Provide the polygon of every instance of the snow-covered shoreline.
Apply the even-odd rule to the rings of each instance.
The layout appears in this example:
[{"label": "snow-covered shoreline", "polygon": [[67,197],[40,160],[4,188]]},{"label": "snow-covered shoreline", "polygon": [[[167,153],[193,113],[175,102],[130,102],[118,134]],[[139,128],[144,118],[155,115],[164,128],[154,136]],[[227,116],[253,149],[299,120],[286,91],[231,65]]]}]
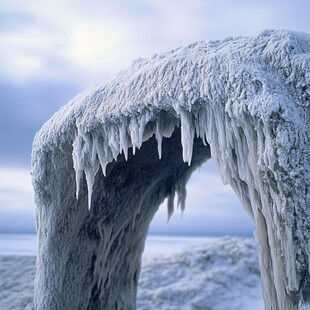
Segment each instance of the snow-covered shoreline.
[{"label": "snow-covered shoreline", "polygon": [[[177,309],[210,309],[214,310],[225,309],[263,309],[263,303],[260,284],[260,275],[257,256],[257,249],[253,238],[229,237],[172,237],[150,236],[146,244],[139,283],[137,301],[137,310],[154,309],[170,310]],[[3,241],[2,239],[0,255],[0,309],[32,309],[33,285],[35,271],[35,255],[3,255]]]}]

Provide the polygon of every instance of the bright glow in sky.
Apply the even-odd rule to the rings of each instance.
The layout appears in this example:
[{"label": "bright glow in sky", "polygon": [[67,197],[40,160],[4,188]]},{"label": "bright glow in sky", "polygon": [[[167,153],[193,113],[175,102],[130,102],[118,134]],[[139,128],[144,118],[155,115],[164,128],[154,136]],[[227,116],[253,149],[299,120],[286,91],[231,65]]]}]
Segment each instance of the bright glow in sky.
[{"label": "bright glow in sky", "polygon": [[[265,29],[287,29],[299,31],[310,32],[309,12],[310,2],[305,0],[246,1],[177,0],[165,1],[159,0],[73,1],[5,0],[0,2],[0,142],[0,231],[16,230],[20,231],[32,229],[34,221],[34,207],[32,190],[29,178],[31,145],[35,133],[49,117],[71,98],[84,88],[113,76],[120,70],[129,66],[134,59],[145,57],[199,40],[221,39],[228,36],[250,35]],[[165,231],[168,226],[178,232],[182,229],[186,233],[187,227],[205,232],[216,231],[239,232],[250,231],[252,227],[229,187],[222,186],[218,176],[214,174],[214,167],[207,164],[191,180],[188,186],[188,194],[187,207],[182,221],[177,213],[166,226],[166,211],[161,208],[151,227],[151,231]]]}]

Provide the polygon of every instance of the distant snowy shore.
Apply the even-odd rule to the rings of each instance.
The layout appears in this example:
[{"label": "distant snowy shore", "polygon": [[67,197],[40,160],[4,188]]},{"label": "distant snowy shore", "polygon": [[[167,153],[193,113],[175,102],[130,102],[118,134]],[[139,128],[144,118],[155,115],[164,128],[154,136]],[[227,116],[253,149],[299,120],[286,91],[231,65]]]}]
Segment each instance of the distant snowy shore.
[{"label": "distant snowy shore", "polygon": [[[263,305],[256,245],[252,238],[229,237],[217,238],[175,237],[152,237],[148,239],[143,257],[143,261],[139,284],[137,300],[137,309],[142,310],[156,309],[167,310],[211,309],[216,310],[230,309],[235,310],[250,309],[254,310],[263,309]],[[5,255],[3,245],[0,252],[0,310],[32,309],[33,283],[35,272],[35,255]]]}]

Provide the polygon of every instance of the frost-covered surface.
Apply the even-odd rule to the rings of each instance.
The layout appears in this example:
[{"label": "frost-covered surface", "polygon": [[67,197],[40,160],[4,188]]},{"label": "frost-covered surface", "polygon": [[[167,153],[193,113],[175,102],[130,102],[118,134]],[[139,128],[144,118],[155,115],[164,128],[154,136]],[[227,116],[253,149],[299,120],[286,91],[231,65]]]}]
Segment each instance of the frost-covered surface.
[{"label": "frost-covered surface", "polygon": [[33,294],[35,271],[35,264],[36,258],[33,256],[22,256],[0,255],[0,310],[15,310],[32,309],[33,303]]},{"label": "frost-covered surface", "polygon": [[139,281],[138,292],[137,309],[144,310],[151,309],[174,310],[204,309],[220,310],[224,309],[239,310],[245,309],[258,310],[264,309],[261,290],[260,275],[257,256],[257,250],[253,239],[231,238],[227,237],[215,240],[208,244],[186,249],[169,256],[146,257],[142,264],[142,270]]},{"label": "frost-covered surface", "polygon": [[[165,197],[169,196],[168,211],[172,214],[174,193],[178,193],[181,208],[184,208],[186,182],[192,170],[209,157],[195,139],[195,134],[204,141],[218,165],[224,182],[231,185],[256,224],[256,236],[260,246],[260,262],[266,308],[281,309],[308,307],[310,300],[310,213],[309,209],[310,193],[310,130],[310,35],[285,31],[266,31],[254,37],[229,38],[222,41],[200,42],[146,59],[137,60],[131,67],[103,85],[98,85],[78,95],[46,123],[36,137],[33,147],[33,180],[38,208],[38,224],[40,235],[40,253],[37,291],[39,300],[46,308],[57,292],[58,281],[67,281],[71,296],[80,284],[64,277],[65,272],[69,275],[70,263],[59,269],[57,259],[62,256],[62,264],[74,261],[73,253],[80,248],[71,240],[84,242],[80,249],[87,252],[79,270],[94,270],[94,275],[85,274],[93,291],[84,293],[89,302],[108,302],[119,308],[131,298],[133,307],[136,282],[139,269],[139,258],[148,225],[158,205]],[[117,287],[125,295],[118,299],[101,295],[112,285],[106,268],[100,269],[96,265],[113,264],[110,260],[121,261],[128,275],[128,289]],[[180,126],[180,136],[183,161],[194,164],[187,171],[176,154],[178,133],[162,148],[163,137],[170,137],[176,126]],[[143,146],[152,135],[156,137],[158,154],[161,161],[154,158],[143,166],[154,152],[153,145]],[[130,259],[120,244],[125,244],[136,251]],[[98,249],[91,241],[95,235],[102,248]],[[135,232],[137,239],[130,238],[128,231]],[[135,162],[135,154],[141,146],[142,150]],[[83,211],[86,203],[91,213]],[[75,247],[62,252],[69,244]],[[102,173],[107,175],[106,182],[101,178]],[[116,243],[120,246],[121,252],[116,252]],[[127,189],[121,193],[120,183]],[[102,215],[88,219],[100,211]],[[86,230],[90,239],[82,237]],[[128,156],[130,164],[123,163]],[[164,176],[160,182],[160,171]]]},{"label": "frost-covered surface", "polygon": [[[174,238],[182,245],[183,250],[175,250],[181,245],[175,246],[169,242],[171,253],[168,255],[158,249],[157,253],[153,253],[152,249],[148,249],[144,256],[139,283],[137,299],[137,310],[163,309],[172,310],[208,309],[217,310],[227,309],[236,310],[260,310],[264,307],[261,292],[259,270],[256,247],[253,239],[233,238],[214,238],[209,242],[194,246],[188,246],[189,241],[184,242],[183,238]],[[35,256],[0,256],[0,309],[13,310],[31,309],[33,296],[33,284],[35,272]],[[166,242],[165,237],[160,237],[160,243]],[[198,243],[195,238],[191,238],[193,243]]]}]

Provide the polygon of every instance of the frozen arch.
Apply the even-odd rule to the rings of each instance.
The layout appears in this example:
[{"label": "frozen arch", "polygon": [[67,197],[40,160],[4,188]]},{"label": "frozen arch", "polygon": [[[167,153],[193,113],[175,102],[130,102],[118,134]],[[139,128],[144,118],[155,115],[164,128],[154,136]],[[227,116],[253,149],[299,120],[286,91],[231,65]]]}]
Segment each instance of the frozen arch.
[{"label": "frozen arch", "polygon": [[180,205],[184,208],[186,182],[193,170],[212,155],[217,163],[224,182],[231,185],[256,224],[256,235],[260,248],[259,256],[266,309],[305,309],[310,306],[310,192],[310,131],[310,35],[283,31],[269,31],[250,38],[230,38],[223,41],[200,42],[146,59],[137,60],[131,67],[103,85],[96,86],[80,94],[52,117],[37,134],[33,147],[33,182],[36,194],[39,249],[35,290],[35,308],[43,309],[134,309],[141,257],[149,223],[163,199],[169,197],[168,212],[172,214],[174,196],[177,192]]}]

